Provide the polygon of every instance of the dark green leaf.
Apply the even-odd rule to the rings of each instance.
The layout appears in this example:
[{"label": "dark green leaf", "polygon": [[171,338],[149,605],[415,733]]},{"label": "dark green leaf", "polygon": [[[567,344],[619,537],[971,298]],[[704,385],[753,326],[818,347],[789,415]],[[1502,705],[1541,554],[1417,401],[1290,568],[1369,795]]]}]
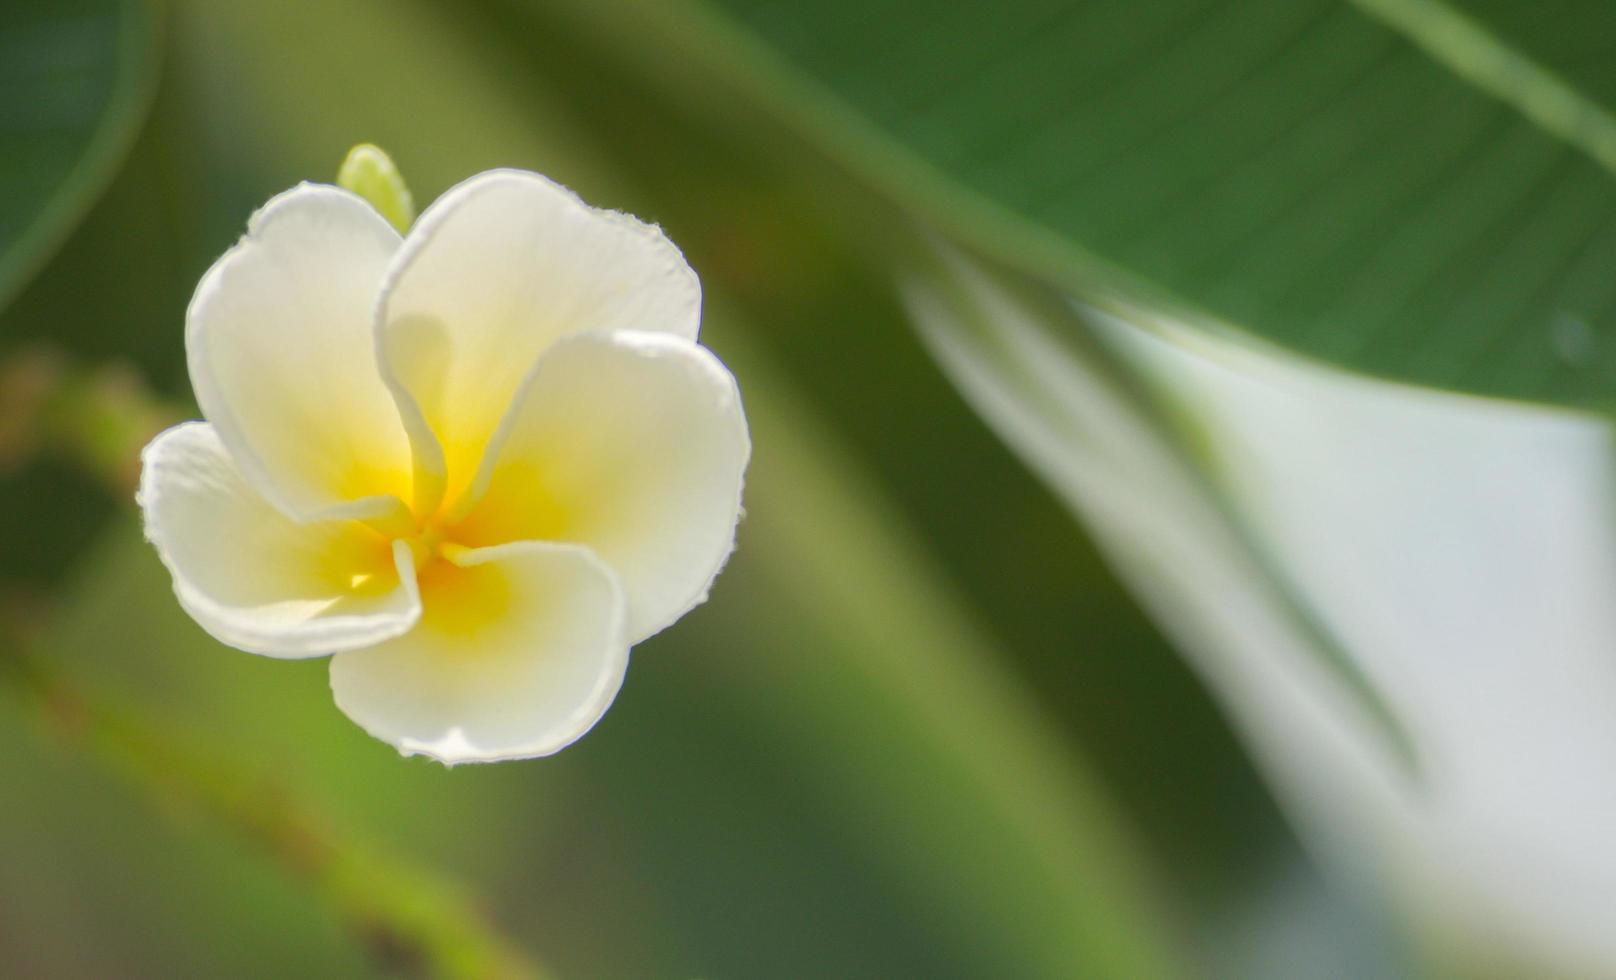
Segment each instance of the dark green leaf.
[{"label": "dark green leaf", "polygon": [[14,0],[0,6],[0,308],[56,248],[102,190],[131,144],[154,86],[157,62],[156,18],[144,0]]},{"label": "dark green leaf", "polygon": [[[1606,404],[1616,390],[1616,149],[1607,106],[1616,95],[1616,73],[1597,46],[1616,14],[1607,4],[1561,0],[1553,9],[1483,0],[1456,5],[1427,0],[1112,0],[921,4],[911,0],[721,1],[655,6],[656,27],[618,33],[675,49],[660,64],[700,59],[803,125],[846,162],[958,238],[1078,292],[1111,291],[1171,309],[1212,329],[1237,329],[1366,373],[1484,393],[1578,404]],[[622,13],[591,4],[586,15],[604,25]]]}]

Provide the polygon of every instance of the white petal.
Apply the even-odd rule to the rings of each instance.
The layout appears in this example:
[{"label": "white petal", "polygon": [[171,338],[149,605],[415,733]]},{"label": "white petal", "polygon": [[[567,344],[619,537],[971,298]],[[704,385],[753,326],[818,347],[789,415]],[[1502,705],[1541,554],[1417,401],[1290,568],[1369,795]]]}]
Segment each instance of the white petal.
[{"label": "white petal", "polygon": [[337,705],[366,731],[410,754],[424,754],[449,764],[537,757],[554,753],[581,736],[598,721],[619,691],[628,662],[622,593],[613,573],[583,547],[526,542],[468,551],[427,566],[422,572],[423,618],[411,633],[369,649],[341,654],[331,661],[330,678]]},{"label": "white petal", "polygon": [[423,457],[436,451],[421,429],[433,431],[447,459],[449,492],[454,495],[472,479],[486,446],[524,378],[544,350],[559,337],[579,331],[625,329],[666,332],[694,340],[700,319],[700,283],[678,250],[657,228],[621,213],[591,208],[568,190],[538,174],[503,169],[475,176],[441,196],[419,219],[395,259],[376,315],[384,367]]},{"label": "white petal", "polygon": [[186,340],[191,378],[199,404],[249,481],[270,501],[299,519],[342,516],[373,516],[397,507],[385,495],[409,495],[411,465],[408,439],[377,367],[371,316],[382,279],[401,239],[382,217],[358,197],[335,187],[303,184],[274,198],[250,220],[247,236],[214,264],[199,284],[188,311]]},{"label": "white petal", "polygon": [[512,540],[565,540],[587,545],[618,573],[629,601],[629,636],[636,642],[667,626],[702,601],[733,547],[750,440],[733,375],[707,349],[671,335],[623,331],[575,336],[555,344],[541,360],[493,444],[469,500],[475,504],[456,533],[458,541],[483,545]]},{"label": "white petal", "polygon": [[255,653],[288,658],[311,657],[370,645],[408,631],[421,615],[411,554],[404,542],[390,543],[362,524],[347,519],[297,524],[262,499],[243,479],[211,424],[191,421],[166,430],[144,449],[139,498],[148,535],[171,574],[180,603],[208,632],[226,644]]}]

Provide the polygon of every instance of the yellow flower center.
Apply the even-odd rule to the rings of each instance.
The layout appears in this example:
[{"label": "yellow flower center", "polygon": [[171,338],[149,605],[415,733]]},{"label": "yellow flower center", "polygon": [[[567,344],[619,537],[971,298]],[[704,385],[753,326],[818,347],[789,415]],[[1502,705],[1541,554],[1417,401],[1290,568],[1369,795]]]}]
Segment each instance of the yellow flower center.
[{"label": "yellow flower center", "polygon": [[[499,563],[459,564],[461,556],[471,550],[525,540],[566,540],[577,514],[557,506],[542,478],[542,467],[526,460],[502,467],[488,496],[473,503],[463,498],[428,502],[436,510],[425,518],[408,505],[400,505],[396,511],[364,522],[371,529],[361,553],[348,559],[337,559],[348,568],[350,593],[382,594],[399,582],[393,555],[394,541],[404,541],[411,551],[423,609],[419,628],[465,640],[485,634],[508,614],[514,591]],[[402,501],[413,499],[408,483],[400,478],[395,495]],[[477,647],[463,642],[444,647],[463,650]]]},{"label": "yellow flower center", "polygon": [[414,554],[416,568],[418,572],[430,564],[441,560],[448,554],[453,554],[455,549],[464,550],[464,547],[449,538],[450,527],[437,518],[432,518],[427,520],[416,534],[405,539]]},{"label": "yellow flower center", "polygon": [[455,561],[470,548],[455,540],[456,525],[436,516],[423,521],[415,534],[403,538],[414,555],[415,571],[423,608],[422,618],[418,628],[463,639],[475,637],[505,617],[512,603],[513,590],[503,569],[496,564],[460,565]]}]

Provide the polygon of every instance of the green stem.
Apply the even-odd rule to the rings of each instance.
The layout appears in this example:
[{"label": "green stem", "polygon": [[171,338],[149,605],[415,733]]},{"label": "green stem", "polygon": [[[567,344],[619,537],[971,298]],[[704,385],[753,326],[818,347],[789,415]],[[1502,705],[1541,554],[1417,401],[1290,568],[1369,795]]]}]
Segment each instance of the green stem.
[{"label": "green stem", "polygon": [[[38,617],[39,602],[18,602],[0,611],[0,685],[9,690],[41,725],[91,753],[140,787],[160,809],[192,811],[212,818],[303,882],[360,940],[386,972],[397,975],[472,980],[542,980],[550,975],[498,932],[460,884],[342,835],[314,806],[262,772],[197,747],[207,742],[76,686],[30,650],[31,621],[20,614],[25,608]],[[8,411],[0,428],[0,466],[15,468],[46,449],[74,460],[126,502],[138,471],[138,452],[151,435],[184,414],[151,395],[130,371],[78,371],[60,355],[37,351],[20,352],[0,364],[0,391]]]}]

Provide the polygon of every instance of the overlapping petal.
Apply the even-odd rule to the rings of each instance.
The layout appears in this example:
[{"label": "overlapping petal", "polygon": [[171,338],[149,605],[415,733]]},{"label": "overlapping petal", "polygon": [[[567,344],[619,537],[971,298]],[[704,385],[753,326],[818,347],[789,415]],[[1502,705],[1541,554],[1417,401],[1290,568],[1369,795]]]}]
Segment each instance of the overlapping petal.
[{"label": "overlapping petal", "polygon": [[401,239],[382,217],[358,197],[335,187],[303,184],[274,198],[250,220],[247,236],[213,265],[200,283],[187,314],[186,339],[191,379],[199,403],[249,482],[287,514],[303,519],[343,516],[372,517],[398,508],[389,495],[409,495],[411,464],[408,439],[376,365],[372,314],[377,292]]},{"label": "overlapping petal", "polygon": [[578,331],[626,329],[657,331],[693,339],[699,328],[701,286],[677,248],[655,227],[623,214],[589,207],[568,189],[534,173],[504,170],[480,174],[445,193],[420,218],[393,263],[376,313],[382,364],[427,470],[446,469],[450,498],[472,481],[486,445],[539,354],[558,338]]},{"label": "overlapping petal", "polygon": [[139,498],[148,535],[171,574],[180,603],[207,631],[226,644],[251,652],[286,658],[312,657],[370,645],[407,632],[422,613],[410,553],[403,543],[392,544],[362,524],[347,519],[297,524],[268,503],[245,481],[212,425],[196,421],[170,428],[145,448]]},{"label": "overlapping petal", "polygon": [[708,350],[683,338],[666,334],[621,331],[583,334],[560,340],[543,355],[495,440],[468,500],[475,502],[456,533],[467,544],[485,545],[514,540],[556,540],[585,544],[617,572],[629,602],[629,637],[636,642],[664,628],[703,600],[733,546],[750,440],[733,375]]},{"label": "overlapping petal", "polygon": [[619,690],[629,660],[622,592],[612,571],[584,547],[526,542],[450,553],[421,571],[427,610],[414,631],[369,649],[339,654],[330,663],[331,684],[338,706],[365,730],[408,754],[425,754],[446,763],[530,758],[554,753],[584,734],[600,718]]}]

